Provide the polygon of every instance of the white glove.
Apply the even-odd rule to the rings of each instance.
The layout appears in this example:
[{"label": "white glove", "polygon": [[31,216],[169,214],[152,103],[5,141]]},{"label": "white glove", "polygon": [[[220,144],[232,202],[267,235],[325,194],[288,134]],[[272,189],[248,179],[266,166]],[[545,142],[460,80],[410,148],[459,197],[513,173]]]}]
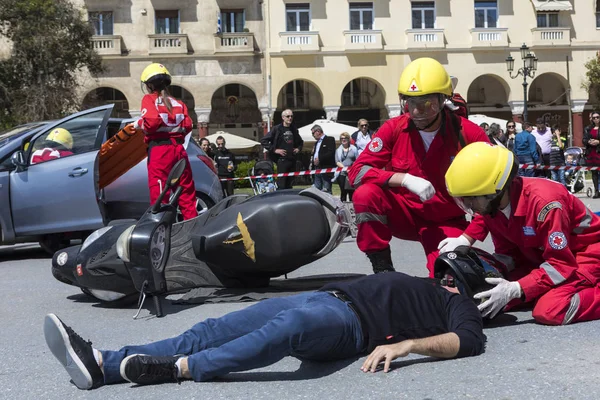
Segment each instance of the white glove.
[{"label": "white glove", "polygon": [[471,246],[471,242],[463,235],[453,238],[447,238],[441,241],[437,247],[441,254],[442,253],[454,251],[457,247],[462,246]]},{"label": "white glove", "polygon": [[429,200],[433,197],[435,193],[435,189],[431,183],[425,179],[406,173],[401,185],[401,186],[406,188],[413,193],[419,196],[420,200],[423,202]]},{"label": "white glove", "polygon": [[478,308],[484,317],[489,316],[493,318],[512,300],[521,297],[522,293],[522,288],[518,282],[511,282],[501,278],[486,278],[486,282],[493,285],[497,285],[494,288],[487,291],[478,293],[473,296],[476,299],[488,298],[487,300],[480,304]]}]

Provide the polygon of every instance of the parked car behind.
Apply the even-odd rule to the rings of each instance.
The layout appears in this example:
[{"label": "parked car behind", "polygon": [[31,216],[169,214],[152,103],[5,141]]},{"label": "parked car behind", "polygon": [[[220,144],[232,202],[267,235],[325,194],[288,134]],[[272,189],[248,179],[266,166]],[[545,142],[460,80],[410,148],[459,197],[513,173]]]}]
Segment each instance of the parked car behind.
[{"label": "parked car behind", "polygon": [[[132,119],[109,118],[114,105],[106,105],[77,113],[60,120],[22,125],[0,135],[0,216],[1,244],[8,244],[36,240],[49,254],[68,245],[71,239],[83,238],[92,231],[100,228],[117,219],[138,219],[149,206],[146,159],[102,190],[98,190],[98,152],[101,145]],[[185,144],[195,182],[198,212],[202,213],[222,199],[221,186],[211,161],[188,134]],[[58,128],[66,129],[72,136],[72,155],[32,164],[32,152],[44,147],[47,134]]]}]

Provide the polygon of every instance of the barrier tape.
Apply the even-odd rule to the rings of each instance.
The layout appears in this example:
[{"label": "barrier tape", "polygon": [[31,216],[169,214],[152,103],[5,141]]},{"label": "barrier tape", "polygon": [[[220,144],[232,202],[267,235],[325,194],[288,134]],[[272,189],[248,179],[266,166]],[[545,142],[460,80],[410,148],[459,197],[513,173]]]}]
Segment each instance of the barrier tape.
[{"label": "barrier tape", "polygon": [[[303,171],[274,174],[264,175],[257,175],[244,177],[228,178],[220,178],[220,181],[233,181],[250,179],[267,178],[274,177],[272,178],[281,177],[302,176],[347,171],[350,167],[345,167],[341,168],[337,167],[335,168],[330,168],[314,170],[307,170]],[[549,166],[533,164],[520,164],[518,168],[530,170],[534,169],[539,170],[548,170],[555,171],[553,170],[592,171],[600,170],[600,167],[570,166]]]}]

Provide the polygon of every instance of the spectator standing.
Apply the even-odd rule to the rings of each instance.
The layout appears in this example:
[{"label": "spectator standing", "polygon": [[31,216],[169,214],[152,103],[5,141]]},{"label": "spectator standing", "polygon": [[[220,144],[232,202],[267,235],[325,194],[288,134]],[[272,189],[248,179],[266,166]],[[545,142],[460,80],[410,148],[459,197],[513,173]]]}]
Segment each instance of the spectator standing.
[{"label": "spectator standing", "polygon": [[507,137],[506,145],[507,149],[511,150],[512,152],[514,149],[515,140],[516,132],[516,124],[514,121],[510,121],[506,123],[506,139]]},{"label": "spectator standing", "polygon": [[484,122],[479,125],[479,126],[485,131],[486,135],[489,128],[489,124],[485,122]]},{"label": "spectator standing", "polygon": [[[564,151],[564,141],[561,137],[561,131],[559,126],[555,125],[553,128],[553,137],[551,143],[550,162],[550,166],[565,166]],[[562,170],[551,170],[551,179],[557,182],[559,182],[566,186],[565,174],[565,170],[561,169]]]},{"label": "spectator standing", "polygon": [[[351,139],[349,133],[343,132],[340,136],[341,143],[336,151],[335,156],[336,165],[341,168],[346,167],[350,167],[355,162],[358,155],[358,148],[354,145],[350,144]],[[343,171],[338,175],[337,181],[340,187],[340,200],[345,203],[349,197],[350,203],[352,200],[352,195],[354,190],[349,181],[347,171]]]},{"label": "spectator standing", "polygon": [[[517,157],[520,164],[536,164],[539,162],[540,156],[537,149],[535,137],[530,133],[533,129],[531,124],[527,122],[524,122],[522,131],[516,134],[514,144],[514,152]],[[520,169],[518,171],[518,176],[534,177],[534,170],[530,169]]]},{"label": "spectator standing", "polygon": [[[261,140],[261,144],[267,151],[271,160],[277,164],[277,173],[295,172],[296,156],[302,149],[304,143],[293,123],[293,113],[291,109],[287,109],[282,112],[282,123],[277,125],[266,135]],[[291,189],[293,185],[293,177],[283,177],[278,179],[278,189]]]},{"label": "spectator standing", "polygon": [[[312,163],[313,169],[317,169],[332,168],[336,166],[335,157],[335,139],[325,135],[322,129],[319,125],[314,125],[311,129],[312,134],[316,141],[312,154]],[[314,175],[314,186],[318,189],[331,194],[332,192],[332,181],[333,173],[327,173],[325,174],[318,174]]]},{"label": "spectator standing", "polygon": [[367,146],[371,140],[374,132],[369,129],[369,122],[365,119],[359,119],[358,124],[358,130],[354,132],[351,136],[351,140],[350,144],[354,145],[357,148],[359,156]]},{"label": "spectator standing", "polygon": [[501,139],[502,131],[499,124],[495,123],[492,123],[488,129],[487,132],[488,137],[490,141],[490,143],[502,146],[502,147],[506,147],[502,141]]},{"label": "spectator standing", "polygon": [[[598,147],[600,144],[600,113],[595,111],[591,114],[592,124],[585,128],[583,138],[583,143],[586,147],[586,162],[587,166],[600,166],[600,148]],[[591,172],[594,189],[594,194],[593,198],[600,198],[599,186],[599,171],[597,170]]]},{"label": "spectator standing", "polygon": [[209,139],[205,138],[201,138],[200,141],[200,145],[201,149],[205,152],[208,157],[214,160],[214,155]]},{"label": "spectator standing", "polygon": [[[545,124],[543,118],[538,118],[536,121],[536,128],[532,132],[533,136],[534,136],[537,143],[541,149],[540,162],[546,166],[550,165],[550,158],[551,144],[553,136],[551,129]],[[540,176],[544,176],[549,177],[546,170],[546,172],[539,171],[541,172]]]},{"label": "spectator standing", "polygon": [[[226,141],[222,136],[218,136],[216,140],[217,150],[214,158],[217,168],[218,175],[220,179],[227,178],[233,178],[236,167],[234,154],[226,148]],[[230,197],[234,192],[234,181],[221,181],[221,185],[225,195]]]}]

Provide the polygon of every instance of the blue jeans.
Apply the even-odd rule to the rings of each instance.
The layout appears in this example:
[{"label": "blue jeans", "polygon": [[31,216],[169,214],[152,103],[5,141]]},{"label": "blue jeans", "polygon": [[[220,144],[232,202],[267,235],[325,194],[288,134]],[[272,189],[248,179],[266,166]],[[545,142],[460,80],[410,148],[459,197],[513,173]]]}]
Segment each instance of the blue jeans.
[{"label": "blue jeans", "polygon": [[314,185],[317,189],[331,194],[332,192],[332,184],[331,180],[332,178],[331,174],[318,174],[314,175]]},{"label": "blue jeans", "polygon": [[188,366],[194,381],[205,381],[231,372],[242,371],[263,367],[274,363],[289,355],[310,360],[330,360],[348,358],[363,353],[365,347],[359,319],[347,304],[326,292],[311,292],[293,296],[269,299],[216,319],[209,319],[199,323],[179,336],[145,345],[124,347],[118,351],[102,351],[105,384],[123,382],[119,370],[121,361],[130,354],[142,354],[159,356],[188,355]]},{"label": "blue jeans", "polygon": [[[533,164],[533,159],[531,156],[527,155],[518,155],[517,157],[520,164],[526,164],[530,165]],[[535,171],[534,169],[525,169],[519,168],[518,172],[518,176],[531,177],[535,176],[534,175]]]},{"label": "blue jeans", "polygon": [[559,182],[566,186],[565,174],[565,170],[552,170],[551,173],[551,179],[554,181]]}]

